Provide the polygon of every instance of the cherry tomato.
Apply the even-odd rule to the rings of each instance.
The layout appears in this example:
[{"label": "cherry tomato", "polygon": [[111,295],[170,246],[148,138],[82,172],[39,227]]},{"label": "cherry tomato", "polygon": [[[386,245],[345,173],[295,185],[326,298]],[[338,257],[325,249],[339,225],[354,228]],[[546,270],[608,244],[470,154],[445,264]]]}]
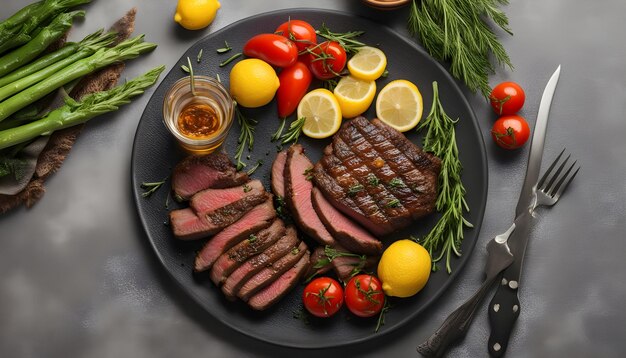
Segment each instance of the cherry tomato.
[{"label": "cherry tomato", "polygon": [[303,51],[308,47],[313,46],[317,44],[317,38],[315,30],[311,24],[301,20],[290,20],[280,25],[276,30],[275,33],[283,36],[289,39],[295,43],[299,51]]},{"label": "cherry tomato", "polygon": [[530,135],[530,129],[526,120],[522,117],[518,115],[508,115],[506,116],[502,116],[495,122],[491,131],[492,137],[499,146],[506,149],[514,149],[519,148],[526,143]]},{"label": "cherry tomato", "polygon": [[319,317],[329,317],[335,314],[341,307],[343,305],[344,295],[342,286],[334,279],[327,277],[320,277],[310,282],[304,289],[303,296],[304,307],[313,315]]},{"label": "cherry tomato", "polygon": [[326,41],[313,47],[309,48],[310,65],[311,71],[315,77],[321,80],[324,80],[336,77],[345,67],[347,58],[346,53],[342,46],[338,43],[333,41]]},{"label": "cherry tomato", "polygon": [[287,67],[292,65],[296,62],[298,55],[298,50],[296,45],[286,37],[274,34],[261,34],[253,37],[244,45],[243,52],[246,56],[257,58],[277,67]]},{"label": "cherry tomato", "polygon": [[494,87],[490,95],[490,99],[491,105],[496,113],[499,115],[511,115],[517,113],[522,107],[525,101],[525,94],[521,86],[514,82],[503,82]]},{"label": "cherry tomato", "polygon": [[307,65],[301,62],[296,62],[295,64],[282,70],[279,75],[280,86],[277,91],[278,115],[282,118],[287,117],[295,111],[300,101],[307,91],[312,80],[312,75]]},{"label": "cherry tomato", "polygon": [[379,313],[384,306],[385,296],[382,289],[382,285],[379,279],[371,275],[366,274],[362,274],[353,277],[346,286],[345,291],[345,303],[349,310],[354,314],[360,317],[371,317]]}]

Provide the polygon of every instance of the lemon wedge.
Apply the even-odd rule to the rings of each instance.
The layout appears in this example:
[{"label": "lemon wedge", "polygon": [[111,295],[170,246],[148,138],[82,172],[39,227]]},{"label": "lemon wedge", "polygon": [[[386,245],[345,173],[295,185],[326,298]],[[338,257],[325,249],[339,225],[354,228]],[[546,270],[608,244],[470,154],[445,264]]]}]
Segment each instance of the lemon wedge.
[{"label": "lemon wedge", "polygon": [[402,133],[414,128],[419,122],[422,116],[423,108],[423,102],[421,94],[416,86],[412,83],[406,80],[395,80],[386,85],[379,93],[376,102],[376,114],[379,119]]},{"label": "lemon wedge", "polygon": [[357,78],[365,80],[376,80],[383,74],[387,64],[387,60],[385,54],[380,49],[372,47],[366,46],[359,49],[359,52],[356,54],[348,61],[347,66],[351,75]]},{"label": "lemon wedge", "polygon": [[314,138],[326,138],[337,132],[340,127],[342,119],[342,112],[339,104],[333,93],[326,89],[320,88],[312,91],[308,93],[303,97],[298,106],[297,111],[298,118],[305,117],[305,122],[302,129],[303,133],[309,137]]},{"label": "lemon wedge", "polygon": [[372,80],[361,80],[351,76],[348,76],[341,78],[334,90],[334,94],[340,106],[343,118],[352,118],[364,112],[369,108],[373,101],[376,93],[376,83]]}]

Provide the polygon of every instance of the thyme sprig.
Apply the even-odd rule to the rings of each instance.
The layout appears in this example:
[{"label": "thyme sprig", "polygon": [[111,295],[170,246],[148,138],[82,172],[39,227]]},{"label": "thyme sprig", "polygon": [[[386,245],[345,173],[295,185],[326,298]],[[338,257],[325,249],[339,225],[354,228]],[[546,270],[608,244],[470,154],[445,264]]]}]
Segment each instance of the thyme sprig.
[{"label": "thyme sprig", "polygon": [[508,0],[427,0],[417,1],[413,0],[411,6],[408,21],[408,29],[411,34],[417,36],[425,49],[435,58],[440,61],[450,61],[450,71],[453,76],[463,81],[472,92],[480,91],[487,99],[491,91],[488,81],[488,76],[496,71],[490,59],[492,55],[499,65],[504,65],[513,68],[509,57],[493,30],[487,21],[491,20],[503,30],[512,35],[506,14],[498,7],[508,4]]},{"label": "thyme sprig", "polygon": [[363,42],[358,41],[356,38],[364,34],[364,31],[351,31],[344,33],[334,32],[329,29],[325,24],[322,24],[320,28],[315,32],[320,36],[328,40],[337,42],[344,48],[346,52],[350,54],[354,54],[358,52],[359,48],[366,46]]},{"label": "thyme sprig", "polygon": [[235,155],[235,159],[237,160],[237,170],[243,169],[246,165],[241,159],[245,148],[247,147],[249,152],[253,149],[254,141],[254,135],[255,127],[258,122],[256,119],[248,118],[242,114],[238,106],[236,104],[235,110],[238,123],[241,129],[239,137],[237,143],[238,143]]},{"label": "thyme sprig", "polygon": [[301,133],[307,117],[300,117],[292,122],[289,127],[289,129],[280,137],[282,145],[292,142],[297,143],[299,137]]},{"label": "thyme sprig", "polygon": [[470,212],[465,199],[466,191],[461,180],[462,166],[459,159],[455,135],[455,125],[459,119],[453,120],[445,112],[439,98],[437,82],[433,82],[433,103],[428,116],[418,127],[418,131],[425,129],[426,133],[423,140],[423,147],[425,151],[430,152],[441,158],[441,171],[438,178],[439,190],[436,202],[436,209],[443,214],[435,226],[420,242],[429,252],[433,262],[433,271],[437,270],[437,264],[445,255],[447,272],[451,273],[450,261],[451,255],[461,256],[460,246],[464,235],[463,233],[464,227],[473,227],[473,225],[463,217],[464,211]]}]

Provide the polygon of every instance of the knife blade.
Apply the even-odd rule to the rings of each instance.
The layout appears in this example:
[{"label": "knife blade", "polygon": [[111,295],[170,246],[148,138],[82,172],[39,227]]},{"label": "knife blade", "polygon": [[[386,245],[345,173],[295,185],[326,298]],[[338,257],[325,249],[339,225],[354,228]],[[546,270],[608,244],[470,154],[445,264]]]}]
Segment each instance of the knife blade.
[{"label": "knife blade", "polygon": [[491,357],[502,357],[506,351],[512,329],[519,315],[520,305],[518,294],[519,283],[525,252],[533,223],[533,210],[536,204],[536,196],[537,184],[544,148],[547,124],[552,99],[559,79],[561,66],[559,65],[545,87],[540,104],[531,144],[525,179],[516,210],[516,226],[508,241],[509,247],[514,257],[513,263],[503,272],[502,279],[492,300],[489,305],[489,318],[491,329],[488,347]]}]

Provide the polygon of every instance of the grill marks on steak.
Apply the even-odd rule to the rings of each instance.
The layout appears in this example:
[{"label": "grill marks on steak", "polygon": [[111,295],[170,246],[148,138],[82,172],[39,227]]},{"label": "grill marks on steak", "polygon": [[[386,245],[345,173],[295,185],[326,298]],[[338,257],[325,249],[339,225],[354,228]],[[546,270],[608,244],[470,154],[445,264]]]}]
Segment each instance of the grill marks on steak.
[{"label": "grill marks on steak", "polygon": [[296,248],[299,242],[295,229],[289,226],[281,238],[262,252],[246,261],[229,275],[222,286],[223,293],[230,299],[234,299],[237,293],[241,287],[248,279],[261,270],[287,254],[295,248]]},{"label": "grill marks on steak", "polygon": [[197,156],[189,156],[184,159],[175,167],[172,177],[172,188],[177,199],[186,200],[199,191],[209,188],[224,188],[241,185],[248,181],[248,175],[244,172],[238,172],[228,157],[222,153],[214,153],[209,155]]},{"label": "grill marks on steak", "polygon": [[270,199],[255,207],[247,213],[240,219],[226,228],[208,241],[196,256],[194,271],[199,272],[209,269],[220,255],[244,239],[257,232],[269,226],[275,218],[276,214]]},{"label": "grill marks on steak", "polygon": [[309,177],[312,173],[313,164],[304,154],[303,146],[295,144],[288,149],[284,171],[285,183],[285,202],[299,228],[301,229],[308,235],[323,245],[332,245],[337,244],[333,238],[319,218],[313,207],[311,199],[312,182]]},{"label": "grill marks on steak", "polygon": [[230,274],[242,264],[252,257],[260,253],[272,245],[282,237],[285,233],[285,226],[282,220],[276,219],[270,226],[254,234],[250,235],[234,246],[219,257],[213,266],[211,272],[211,280],[218,286],[225,281]]},{"label": "grill marks on steak", "polygon": [[349,219],[336,209],[326,200],[321,192],[318,188],[313,188],[312,195],[313,206],[321,220],[327,228],[342,246],[354,253],[374,255],[379,255],[382,251],[382,243],[361,227]]},{"label": "grill marks on steak", "polygon": [[302,256],[295,266],[284,273],[268,286],[264,288],[249,299],[248,303],[253,309],[260,310],[264,310],[279,300],[293,288],[307,269],[309,258],[308,252],[303,256]]},{"label": "grill marks on steak", "polygon": [[440,160],[430,154],[424,152],[396,130],[377,120],[371,122],[361,116],[345,123],[333,139],[333,143],[327,146],[324,151],[324,157],[315,165],[314,176],[316,183],[330,202],[345,214],[353,218],[375,234],[385,235],[408,226],[410,222],[433,211],[437,193],[437,179],[440,169]]}]

